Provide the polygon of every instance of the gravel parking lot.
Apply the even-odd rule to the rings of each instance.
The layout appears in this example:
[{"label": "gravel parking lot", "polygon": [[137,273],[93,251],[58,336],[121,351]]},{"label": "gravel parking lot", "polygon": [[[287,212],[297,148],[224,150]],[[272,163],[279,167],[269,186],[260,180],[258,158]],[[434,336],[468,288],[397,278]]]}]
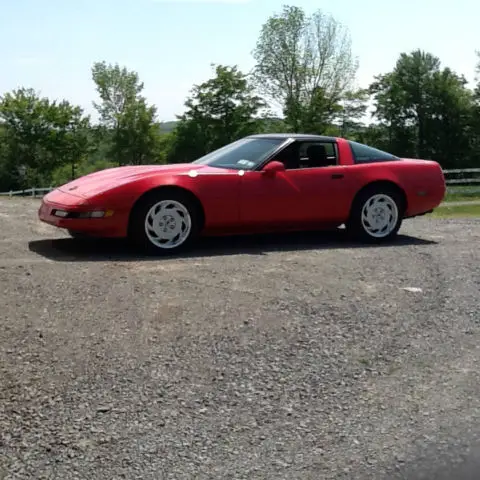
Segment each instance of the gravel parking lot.
[{"label": "gravel parking lot", "polygon": [[478,475],[480,466],[470,465],[480,441],[480,298],[480,220],[406,220],[395,245],[370,248],[349,243],[341,233],[272,236],[204,240],[184,258],[144,258],[129,251],[122,242],[81,243],[36,220],[37,200],[0,198],[0,479],[324,479],[461,478],[454,461]]}]

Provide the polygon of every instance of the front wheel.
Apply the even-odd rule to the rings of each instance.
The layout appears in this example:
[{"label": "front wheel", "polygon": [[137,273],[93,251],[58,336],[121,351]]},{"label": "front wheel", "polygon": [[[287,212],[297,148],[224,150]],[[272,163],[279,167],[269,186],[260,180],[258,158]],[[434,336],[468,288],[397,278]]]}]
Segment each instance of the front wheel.
[{"label": "front wheel", "polygon": [[390,240],[398,233],[403,219],[404,207],[401,195],[396,190],[387,188],[374,188],[362,192],[356,199],[353,204],[350,218],[346,225],[347,229],[352,235],[360,240],[369,242],[378,243]]},{"label": "front wheel", "polygon": [[148,196],[133,210],[129,231],[129,237],[137,246],[148,253],[159,253],[176,252],[185,248],[191,244],[199,229],[199,215],[195,203],[190,200],[187,195],[175,192],[165,193],[159,192]]}]

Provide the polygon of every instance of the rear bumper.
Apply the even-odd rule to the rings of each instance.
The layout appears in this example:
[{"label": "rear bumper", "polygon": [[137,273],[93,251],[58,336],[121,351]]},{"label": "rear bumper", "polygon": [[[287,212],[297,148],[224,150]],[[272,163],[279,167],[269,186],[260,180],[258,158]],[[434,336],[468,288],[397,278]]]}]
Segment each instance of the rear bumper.
[{"label": "rear bumper", "polygon": [[446,185],[444,182],[440,182],[436,185],[425,188],[421,185],[411,189],[407,199],[408,207],[405,213],[405,218],[410,218],[430,213],[435,209],[443,202],[446,192]]},{"label": "rear bumper", "polygon": [[45,197],[42,201],[38,211],[38,217],[40,221],[56,227],[88,234],[93,236],[106,237],[125,237],[127,233],[128,214],[121,211],[115,211],[111,217],[101,218],[62,218],[54,215],[53,213],[56,209],[74,213],[96,210],[103,210],[104,208],[93,207],[83,202],[82,199],[57,191],[53,191]]}]

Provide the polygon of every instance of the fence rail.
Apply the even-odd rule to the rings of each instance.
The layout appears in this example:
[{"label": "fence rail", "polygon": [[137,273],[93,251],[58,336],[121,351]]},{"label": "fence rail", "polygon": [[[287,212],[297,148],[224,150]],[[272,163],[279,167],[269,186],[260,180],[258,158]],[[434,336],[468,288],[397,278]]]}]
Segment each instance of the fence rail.
[{"label": "fence rail", "polygon": [[[448,193],[463,193],[465,194],[476,193],[480,194],[480,168],[470,168],[466,169],[447,169],[443,170],[446,181]],[[5,192],[0,192],[0,196],[30,196],[34,198],[41,197],[55,188],[51,186],[45,188],[33,187],[29,189]],[[458,175],[462,176],[466,174],[479,174],[478,176],[473,175],[467,178],[450,178],[448,177]]]},{"label": "fence rail", "polygon": [[480,168],[468,168],[466,169],[448,169],[442,170],[445,176],[447,187],[447,192],[451,194],[457,193],[466,194],[480,194]]},{"label": "fence rail", "polygon": [[459,174],[466,173],[480,173],[480,168],[470,168],[466,169],[447,169],[443,170],[444,174],[450,174],[461,173]]},{"label": "fence rail", "polygon": [[0,196],[13,196],[17,195],[24,196],[30,196],[34,198],[43,196],[54,189],[54,187],[43,188],[33,187],[34,188],[21,190],[5,192],[0,192]]}]

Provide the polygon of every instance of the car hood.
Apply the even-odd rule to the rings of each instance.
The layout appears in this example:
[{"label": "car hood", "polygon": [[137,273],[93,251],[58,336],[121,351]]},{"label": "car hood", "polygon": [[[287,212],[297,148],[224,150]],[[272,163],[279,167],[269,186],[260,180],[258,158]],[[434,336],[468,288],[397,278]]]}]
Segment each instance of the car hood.
[{"label": "car hood", "polygon": [[89,174],[74,180],[58,188],[62,192],[84,198],[86,198],[147,176],[151,176],[160,174],[173,175],[187,174],[191,171],[215,173],[226,173],[228,170],[188,163],[188,164],[153,165],[129,166],[117,167],[103,170]]}]

